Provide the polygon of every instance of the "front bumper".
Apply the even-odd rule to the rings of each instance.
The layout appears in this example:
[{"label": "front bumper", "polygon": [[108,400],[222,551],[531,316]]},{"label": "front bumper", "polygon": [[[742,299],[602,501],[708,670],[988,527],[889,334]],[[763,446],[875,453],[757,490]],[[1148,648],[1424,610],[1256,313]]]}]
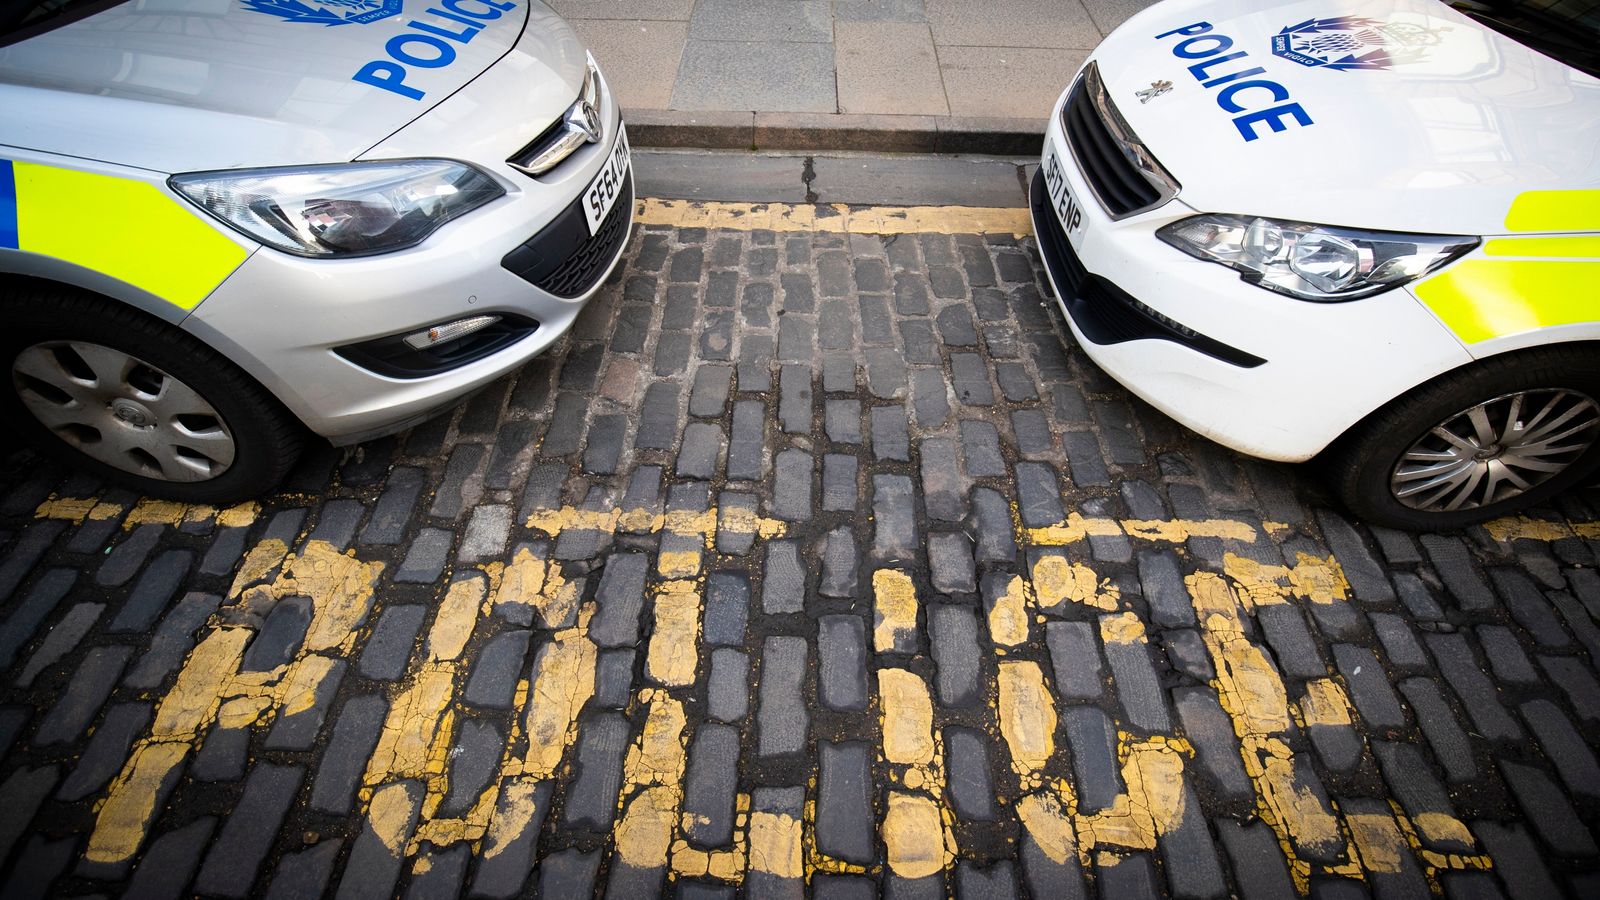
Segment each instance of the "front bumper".
[{"label": "front bumper", "polygon": [[[607,86],[602,92],[603,141],[582,148],[545,177],[533,179],[507,167],[502,159],[468,159],[493,175],[507,188],[507,195],[445,226],[418,247],[379,256],[345,260],[309,260],[265,249],[258,250],[182,324],[246,369],[314,432],[337,444],[354,443],[405,428],[446,408],[558,342],[622,257],[632,230],[633,199],[631,169],[617,202],[591,241],[581,209],[585,193],[624,134],[620,111]],[[538,323],[530,334],[479,359],[438,374],[415,378],[391,378],[342,357],[335,349],[417,330],[459,318],[498,313]],[[560,248],[565,265],[554,280],[548,265],[532,270],[526,266],[529,245]],[[432,155],[463,158],[444,146]],[[502,157],[518,150],[509,144]]]},{"label": "front bumper", "polygon": [[1070,231],[1049,201],[1032,203],[1034,227],[1054,290],[1072,332],[1088,356],[1132,392],[1192,430],[1241,452],[1290,463],[1310,459],[1367,415],[1409,389],[1471,360],[1465,349],[1402,289],[1353,302],[1325,305],[1294,300],[1242,282],[1232,270],[1190,257],[1161,242],[1154,234],[1161,226],[1197,213],[1177,199],[1143,213],[1114,221],[1101,207],[1074,158],[1062,126],[1063,93],[1046,128],[1044,166],[1055,155],[1082,218]]}]

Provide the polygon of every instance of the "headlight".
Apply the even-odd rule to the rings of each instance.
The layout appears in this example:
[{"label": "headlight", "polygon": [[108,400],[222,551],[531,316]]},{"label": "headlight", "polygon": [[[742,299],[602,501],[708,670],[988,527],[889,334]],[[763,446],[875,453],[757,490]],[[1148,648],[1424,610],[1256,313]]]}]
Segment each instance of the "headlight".
[{"label": "headlight", "polygon": [[1193,256],[1238,270],[1244,281],[1307,301],[1337,302],[1366,297],[1416,279],[1467,253],[1480,242],[1477,237],[1420,235],[1359,230],[1225,214],[1203,214],[1171,223],[1156,232],[1162,240]]},{"label": "headlight", "polygon": [[207,172],[173,176],[168,184],[210,214],[253,239],[289,253],[311,257],[350,257],[388,252],[416,245],[445,223],[504,195],[504,190],[486,174],[470,166],[447,160],[403,160],[299,167]]}]

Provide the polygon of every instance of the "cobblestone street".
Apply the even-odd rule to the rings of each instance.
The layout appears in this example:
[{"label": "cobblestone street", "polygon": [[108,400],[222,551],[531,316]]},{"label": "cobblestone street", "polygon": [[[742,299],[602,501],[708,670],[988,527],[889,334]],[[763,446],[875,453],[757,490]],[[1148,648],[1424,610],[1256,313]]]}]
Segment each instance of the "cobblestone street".
[{"label": "cobblestone street", "polygon": [[1411,535],[1352,523],[1331,507],[1308,471],[1243,458],[1184,431],[1097,371],[1075,347],[1048,292],[1022,209],[782,207],[644,200],[626,260],[559,348],[435,422],[349,451],[313,448],[281,493],[226,510],[142,500],[20,454],[0,483],[0,895],[470,897],[1229,897],[1600,897],[1599,818],[1600,513],[1578,494],[1561,508],[1449,535]]}]

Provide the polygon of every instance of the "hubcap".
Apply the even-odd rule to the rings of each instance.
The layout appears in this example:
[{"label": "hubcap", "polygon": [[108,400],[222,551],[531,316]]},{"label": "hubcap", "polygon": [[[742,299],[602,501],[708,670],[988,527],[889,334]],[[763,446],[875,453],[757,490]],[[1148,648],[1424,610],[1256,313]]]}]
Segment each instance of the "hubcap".
[{"label": "hubcap", "polygon": [[1455,414],[1428,431],[1404,453],[1391,475],[1392,495],[1405,506],[1421,511],[1438,512],[1474,509],[1515,497],[1558,475],[1583,456],[1600,438],[1600,404],[1582,393],[1557,389],[1539,389],[1504,395]]},{"label": "hubcap", "polygon": [[181,381],[137,357],[103,345],[78,341],[55,341],[31,345],[16,356],[12,368],[12,384],[27,410],[57,437],[96,460],[123,471],[163,481],[196,482],[217,478],[233,464],[236,451],[234,439],[219,413],[201,395]]}]

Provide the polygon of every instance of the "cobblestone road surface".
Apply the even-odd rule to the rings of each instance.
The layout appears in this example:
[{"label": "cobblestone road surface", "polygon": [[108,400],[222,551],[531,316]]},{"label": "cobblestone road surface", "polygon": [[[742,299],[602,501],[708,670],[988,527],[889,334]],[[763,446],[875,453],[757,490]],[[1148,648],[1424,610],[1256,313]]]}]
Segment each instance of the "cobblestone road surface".
[{"label": "cobblestone road surface", "polygon": [[434,423],[349,453],[313,452],[281,495],[225,511],[146,501],[28,461],[6,477],[0,508],[0,893],[250,897],[645,896],[1179,896],[1597,896],[1600,587],[1597,513],[1574,496],[1565,509],[1452,535],[1410,535],[1359,526],[1329,509],[1299,472],[1242,458],[1193,437],[1132,399],[1077,353],[1042,294],[1040,269],[1018,213],[751,210],[649,203],[622,269],[561,348]]}]

